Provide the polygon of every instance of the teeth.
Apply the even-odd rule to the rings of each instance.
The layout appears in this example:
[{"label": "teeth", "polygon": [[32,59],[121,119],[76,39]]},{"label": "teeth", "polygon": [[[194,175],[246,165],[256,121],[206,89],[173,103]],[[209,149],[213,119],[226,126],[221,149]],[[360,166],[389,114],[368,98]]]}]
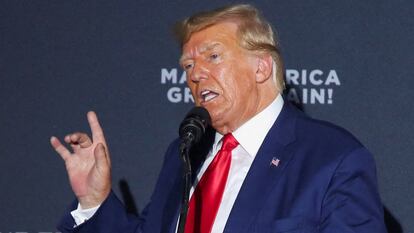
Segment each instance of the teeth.
[{"label": "teeth", "polygon": [[206,90],[205,90],[201,92],[201,95],[204,96],[210,93],[212,91]]},{"label": "teeth", "polygon": [[200,94],[204,102],[210,101],[211,100],[218,96],[218,94],[212,91],[208,90],[205,90],[200,93]]},{"label": "teeth", "polygon": [[213,99],[218,95],[214,94],[212,94],[207,96],[204,98],[205,103],[206,102],[210,100]]}]

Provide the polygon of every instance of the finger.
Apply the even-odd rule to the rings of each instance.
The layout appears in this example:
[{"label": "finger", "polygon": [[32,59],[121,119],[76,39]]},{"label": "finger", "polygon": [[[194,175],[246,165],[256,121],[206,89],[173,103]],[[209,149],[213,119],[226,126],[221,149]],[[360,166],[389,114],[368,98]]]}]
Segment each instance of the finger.
[{"label": "finger", "polygon": [[73,152],[76,153],[77,153],[80,147],[76,142],[72,142],[72,138],[71,140],[72,134],[69,134],[64,137],[64,141],[71,146]]},{"label": "finger", "polygon": [[78,153],[78,152],[80,148],[81,147],[77,144],[68,144],[71,146],[73,153]]},{"label": "finger", "polygon": [[70,159],[71,154],[69,150],[64,146],[61,143],[56,137],[52,136],[50,140],[50,142],[52,146],[56,151],[62,158],[65,162],[69,157]]},{"label": "finger", "polygon": [[68,144],[70,144],[71,143],[70,134],[69,134],[64,137],[64,141]]},{"label": "finger", "polygon": [[105,140],[103,131],[98,120],[96,113],[92,111],[89,111],[87,114],[88,121],[91,129],[93,141],[98,143],[101,142],[105,144]]},{"label": "finger", "polygon": [[70,138],[71,144],[75,144],[78,145],[82,148],[86,148],[92,145],[92,142],[90,138],[87,134],[78,132],[71,135],[70,134]]},{"label": "finger", "polygon": [[103,145],[103,148],[105,153],[105,157],[107,162],[110,168],[111,164],[110,156],[107,146]]},{"label": "finger", "polygon": [[99,143],[96,147],[94,151],[94,154],[97,168],[101,170],[103,169],[104,170],[109,169],[110,164],[107,158],[107,152],[103,144],[101,143]]},{"label": "finger", "polygon": [[82,147],[90,147],[88,146],[92,145],[92,141],[88,135],[84,133],[80,132],[74,132],[76,133],[66,135],[65,138],[64,137],[66,143],[71,144],[79,145]]}]

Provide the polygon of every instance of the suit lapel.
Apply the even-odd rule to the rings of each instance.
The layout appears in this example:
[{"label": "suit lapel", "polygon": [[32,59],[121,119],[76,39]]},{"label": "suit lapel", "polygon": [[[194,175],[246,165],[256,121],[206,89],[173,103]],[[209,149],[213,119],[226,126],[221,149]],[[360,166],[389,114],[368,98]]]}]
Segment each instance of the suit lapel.
[{"label": "suit lapel", "polygon": [[[296,117],[295,110],[286,102],[278,118],[268,133],[257,154],[252,164],[240,190],[226,224],[225,232],[246,232],[263,206],[271,190],[275,185],[290,160],[291,154],[286,146],[295,140],[295,121]],[[272,165],[272,160],[276,161]]]}]

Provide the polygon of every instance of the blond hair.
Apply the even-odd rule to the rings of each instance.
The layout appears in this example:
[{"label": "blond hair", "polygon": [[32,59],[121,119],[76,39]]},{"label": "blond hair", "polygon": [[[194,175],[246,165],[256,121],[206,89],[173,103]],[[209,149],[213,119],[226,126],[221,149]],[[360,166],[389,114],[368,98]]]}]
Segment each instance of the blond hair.
[{"label": "blond hair", "polygon": [[209,11],[201,12],[187,18],[175,25],[174,32],[181,47],[188,41],[193,33],[200,31],[208,27],[219,23],[228,21],[235,22],[238,24],[237,36],[239,40],[239,45],[243,48],[247,50],[271,55],[273,59],[273,79],[279,92],[280,92],[284,89],[283,68],[283,63],[281,58],[279,44],[270,24],[266,21],[258,10],[253,6],[246,4],[237,4]]}]

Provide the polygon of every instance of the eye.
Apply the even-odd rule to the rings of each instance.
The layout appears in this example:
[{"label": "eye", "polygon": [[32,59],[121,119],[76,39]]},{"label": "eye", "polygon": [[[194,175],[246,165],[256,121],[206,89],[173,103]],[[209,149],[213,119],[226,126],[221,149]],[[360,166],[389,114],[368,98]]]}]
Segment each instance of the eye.
[{"label": "eye", "polygon": [[214,53],[210,55],[210,59],[214,60],[220,57],[219,56],[217,53]]},{"label": "eye", "polygon": [[193,67],[193,63],[188,63],[183,65],[184,70],[188,70],[192,68]]}]

